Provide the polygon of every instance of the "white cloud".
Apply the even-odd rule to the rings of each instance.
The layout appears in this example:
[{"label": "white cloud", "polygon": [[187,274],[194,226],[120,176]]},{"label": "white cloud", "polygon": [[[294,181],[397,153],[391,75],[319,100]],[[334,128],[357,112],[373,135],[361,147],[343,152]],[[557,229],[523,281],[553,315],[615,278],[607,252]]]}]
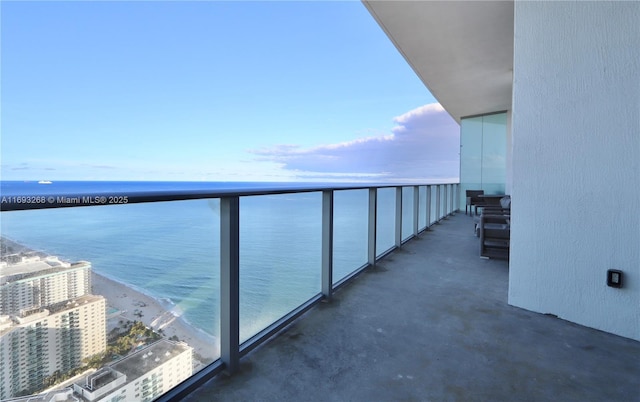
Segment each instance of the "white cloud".
[{"label": "white cloud", "polygon": [[393,181],[436,179],[440,180],[457,178],[459,174],[459,126],[438,103],[421,106],[393,119],[396,125],[388,135],[361,138],[350,141],[307,148],[286,144],[249,151],[258,156],[257,160],[275,162],[281,165],[283,169],[293,171],[302,178],[325,178],[330,181],[342,177],[358,180]]},{"label": "white cloud", "polygon": [[253,159],[235,160],[231,159],[215,164],[210,161],[193,160],[189,163],[165,161],[159,166],[144,159],[136,160],[107,159],[96,161],[72,159],[31,159],[27,162],[4,163],[1,168],[3,180],[159,180],[263,181],[368,182],[445,181],[456,180],[459,175],[459,127],[438,103],[422,106],[394,118],[395,125],[389,132],[374,136],[367,136],[349,141],[304,148],[294,144],[283,144],[252,151]]}]

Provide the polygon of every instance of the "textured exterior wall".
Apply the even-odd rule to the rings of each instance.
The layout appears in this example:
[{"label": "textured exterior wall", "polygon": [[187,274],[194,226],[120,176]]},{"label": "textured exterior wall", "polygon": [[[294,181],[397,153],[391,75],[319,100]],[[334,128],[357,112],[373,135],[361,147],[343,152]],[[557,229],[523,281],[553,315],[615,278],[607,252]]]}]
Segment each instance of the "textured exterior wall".
[{"label": "textured exterior wall", "polygon": [[[640,340],[640,24],[640,2],[515,2],[515,32],[512,136],[513,154],[513,212],[509,296],[510,304],[543,313],[549,313],[580,324]],[[606,287],[606,270],[611,268],[624,270],[626,284],[622,290]]]}]

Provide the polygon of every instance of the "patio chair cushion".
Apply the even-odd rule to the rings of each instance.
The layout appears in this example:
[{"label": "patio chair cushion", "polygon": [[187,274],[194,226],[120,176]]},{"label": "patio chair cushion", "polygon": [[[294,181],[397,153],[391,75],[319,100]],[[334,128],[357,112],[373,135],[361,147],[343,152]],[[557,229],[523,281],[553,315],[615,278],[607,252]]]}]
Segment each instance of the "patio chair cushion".
[{"label": "patio chair cushion", "polygon": [[510,209],[511,201],[511,197],[509,196],[505,196],[500,199],[500,204],[503,209]]}]

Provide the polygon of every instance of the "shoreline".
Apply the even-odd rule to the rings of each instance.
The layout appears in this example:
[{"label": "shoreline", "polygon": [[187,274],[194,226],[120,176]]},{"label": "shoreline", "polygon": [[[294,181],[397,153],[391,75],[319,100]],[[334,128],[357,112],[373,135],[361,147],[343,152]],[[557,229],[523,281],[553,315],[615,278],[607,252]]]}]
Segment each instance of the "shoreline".
[{"label": "shoreline", "polygon": [[[205,361],[200,362],[207,364],[219,357],[219,352],[216,338],[195,327],[182,318],[174,311],[167,310],[160,301],[118,281],[111,279],[92,270],[91,274],[92,284],[91,294],[105,296],[107,307],[107,322],[115,319],[135,321],[140,321],[150,328],[156,331],[162,330],[163,336],[167,338],[177,336],[179,340],[185,342],[194,349],[194,359]],[[112,308],[119,312],[110,314],[108,312]]]}]

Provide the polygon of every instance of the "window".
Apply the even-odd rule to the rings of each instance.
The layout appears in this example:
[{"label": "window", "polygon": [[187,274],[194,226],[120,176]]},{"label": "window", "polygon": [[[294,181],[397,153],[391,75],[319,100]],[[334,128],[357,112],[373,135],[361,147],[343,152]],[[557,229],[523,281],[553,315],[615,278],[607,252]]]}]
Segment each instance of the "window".
[{"label": "window", "polygon": [[506,166],[507,148],[507,118],[506,113],[498,113],[461,119],[461,144],[460,161],[461,205],[465,205],[466,190],[483,190],[488,194],[505,194],[505,189],[507,165]]}]

